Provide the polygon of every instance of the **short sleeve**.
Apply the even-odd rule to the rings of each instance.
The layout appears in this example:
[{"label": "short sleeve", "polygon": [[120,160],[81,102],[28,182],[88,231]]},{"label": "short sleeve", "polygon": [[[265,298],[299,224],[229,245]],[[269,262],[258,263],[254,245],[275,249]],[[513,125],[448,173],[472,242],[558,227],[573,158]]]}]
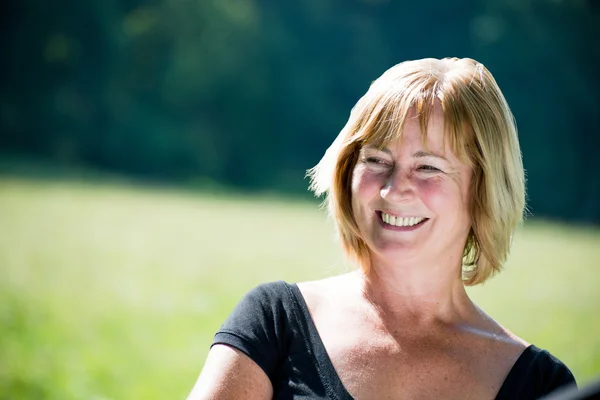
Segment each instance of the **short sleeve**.
[{"label": "short sleeve", "polygon": [[568,386],[576,386],[576,381],[574,376],[568,367],[561,361],[547,351],[543,350],[539,355],[539,360],[537,364],[537,372],[541,378],[537,381],[541,383],[540,384],[538,395],[545,395],[554,392],[556,389]]},{"label": "short sleeve", "polygon": [[287,328],[284,303],[287,293],[284,282],[280,281],[260,285],[247,293],[237,305],[216,334],[212,345],[223,344],[231,346],[241,351],[249,357],[260,366],[272,381],[279,365],[283,347],[286,340]]},{"label": "short sleeve", "polygon": [[561,361],[547,351],[539,348],[531,344],[523,353],[516,362],[507,377],[495,400],[528,400],[541,398],[555,391],[556,389],[568,386],[576,385],[575,378],[567,366]]}]

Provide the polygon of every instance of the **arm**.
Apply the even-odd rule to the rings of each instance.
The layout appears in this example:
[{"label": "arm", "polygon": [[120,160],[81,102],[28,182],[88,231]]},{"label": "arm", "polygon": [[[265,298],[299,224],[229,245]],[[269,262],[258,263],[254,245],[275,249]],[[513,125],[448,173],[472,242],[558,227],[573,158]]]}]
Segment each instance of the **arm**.
[{"label": "arm", "polygon": [[211,349],[201,373],[194,387],[187,400],[232,400],[237,399],[260,400],[271,400],[273,395],[273,390],[270,380],[262,369],[251,359],[239,350],[226,345],[216,344]]}]

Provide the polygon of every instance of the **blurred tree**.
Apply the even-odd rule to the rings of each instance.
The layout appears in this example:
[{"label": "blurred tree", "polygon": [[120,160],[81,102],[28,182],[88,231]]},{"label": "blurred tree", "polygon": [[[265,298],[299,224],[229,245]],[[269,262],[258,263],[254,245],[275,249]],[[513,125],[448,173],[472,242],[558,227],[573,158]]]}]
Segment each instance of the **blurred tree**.
[{"label": "blurred tree", "polygon": [[306,0],[298,3],[267,0],[111,0],[86,2],[64,0],[59,7],[34,0],[23,0],[2,5],[2,65],[0,103],[0,154],[28,154],[68,166],[90,166],[148,178],[184,182],[207,179],[247,188],[267,188],[298,193],[305,191],[304,171],[314,165],[345,122],[354,103],[386,68],[403,60],[425,57],[468,56],[483,62],[495,74],[517,118],[528,177],[530,206],[534,215],[600,223],[600,177],[593,163],[598,138],[600,85],[596,67],[600,59],[600,47],[593,45],[600,32],[599,10],[595,2],[579,0],[471,0],[404,2],[384,0]]}]

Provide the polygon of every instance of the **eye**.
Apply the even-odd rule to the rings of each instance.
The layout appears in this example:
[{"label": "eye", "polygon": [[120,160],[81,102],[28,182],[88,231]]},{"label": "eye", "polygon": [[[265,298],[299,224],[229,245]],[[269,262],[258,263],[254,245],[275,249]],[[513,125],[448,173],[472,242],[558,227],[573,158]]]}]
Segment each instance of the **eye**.
[{"label": "eye", "polygon": [[385,165],[387,164],[385,160],[375,157],[366,157],[365,160],[366,163],[376,165]]},{"label": "eye", "polygon": [[383,158],[378,157],[374,156],[366,156],[361,160],[367,168],[372,171],[377,173],[381,173],[390,171],[393,166],[389,161]]},{"label": "eye", "polygon": [[418,167],[419,172],[420,171],[429,172],[441,172],[441,170],[437,168],[430,165],[422,165]]}]

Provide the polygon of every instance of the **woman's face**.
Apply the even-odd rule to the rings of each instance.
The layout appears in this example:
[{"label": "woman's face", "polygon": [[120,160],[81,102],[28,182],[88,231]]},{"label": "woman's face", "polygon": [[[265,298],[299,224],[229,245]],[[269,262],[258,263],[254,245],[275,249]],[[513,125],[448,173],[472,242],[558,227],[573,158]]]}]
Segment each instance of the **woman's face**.
[{"label": "woman's face", "polygon": [[444,147],[443,113],[439,108],[435,108],[430,117],[427,135],[427,147],[423,145],[418,120],[413,112],[406,121],[403,136],[379,151],[375,145],[361,148],[358,161],[353,172],[352,187],[352,208],[359,230],[374,256],[390,260],[426,257],[433,262],[457,262],[461,259],[466,239],[471,227],[469,208],[469,189],[471,178],[471,168],[461,162],[448,146]]}]

